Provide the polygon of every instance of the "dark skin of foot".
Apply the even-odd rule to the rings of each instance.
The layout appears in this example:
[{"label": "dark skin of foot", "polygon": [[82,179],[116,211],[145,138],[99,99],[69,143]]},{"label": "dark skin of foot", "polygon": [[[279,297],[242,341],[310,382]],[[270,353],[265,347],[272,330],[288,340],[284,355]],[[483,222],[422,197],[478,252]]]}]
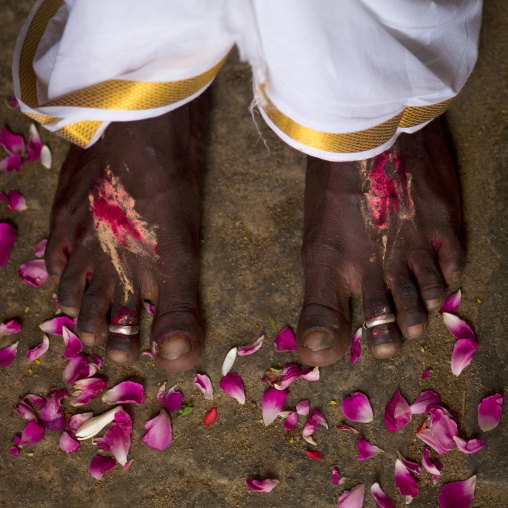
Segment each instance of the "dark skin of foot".
[{"label": "dark skin of foot", "polygon": [[446,145],[440,121],[436,120],[413,135],[401,134],[391,149],[374,158],[363,161],[336,163],[308,157],[304,211],[305,228],[302,254],[305,276],[305,297],[297,332],[298,352],[302,360],[311,365],[320,366],[331,364],[341,357],[349,347],[352,335],[349,299],[352,292],[362,294],[365,320],[389,313],[396,314],[396,322],[369,328],[366,333],[369,351],[377,358],[390,358],[400,351],[402,337],[419,338],[426,329],[428,312],[439,309],[445,298],[446,285],[458,281],[464,266],[465,254],[460,234],[462,221],[457,175]]},{"label": "dark skin of foot", "polygon": [[87,150],[72,147],[61,171],[51,219],[51,231],[45,255],[48,272],[59,278],[58,298],[62,310],[71,317],[78,317],[77,330],[84,343],[93,347],[107,338],[107,357],[115,363],[126,365],[136,360],[139,353],[139,336],[108,333],[109,324],[136,326],[139,322],[140,307],[144,298],[156,304],[151,334],[151,350],[158,365],[167,371],[186,371],[195,365],[203,348],[204,333],[198,303],[198,262],[202,183],[208,110],[208,93],[190,103],[160,117],[134,122],[112,123],[100,140]]}]

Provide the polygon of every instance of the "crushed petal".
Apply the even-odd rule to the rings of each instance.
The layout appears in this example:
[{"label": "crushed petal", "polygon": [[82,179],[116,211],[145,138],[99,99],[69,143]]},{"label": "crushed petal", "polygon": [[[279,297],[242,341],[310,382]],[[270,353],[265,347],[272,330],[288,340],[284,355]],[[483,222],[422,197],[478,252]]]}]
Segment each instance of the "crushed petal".
[{"label": "crushed petal", "polygon": [[258,492],[270,492],[276,487],[279,482],[278,480],[269,479],[261,480],[250,479],[246,479],[247,486],[251,491]]},{"label": "crushed petal", "polygon": [[16,413],[20,417],[29,421],[37,422],[38,420],[37,416],[34,410],[20,397],[19,401],[17,405],[12,408]]},{"label": "crushed petal", "polygon": [[32,162],[30,161],[35,161],[39,160],[41,156],[42,144],[39,134],[35,125],[36,124],[31,123],[29,130],[29,139],[27,151],[27,161]]},{"label": "crushed petal", "polygon": [[432,448],[440,455],[456,448],[457,446],[453,437],[458,435],[458,429],[456,424],[445,409],[439,406],[431,406],[429,409],[429,417],[420,428],[417,432],[417,436],[426,444]]},{"label": "crushed petal", "polygon": [[440,461],[437,458],[433,463],[431,459],[431,452],[429,448],[425,448],[422,453],[422,464],[426,471],[431,474],[433,479],[433,483],[435,484],[439,481],[441,473],[443,467]]},{"label": "crushed petal", "polygon": [[107,388],[107,382],[100,378],[96,378],[90,377],[91,378],[79,379],[74,384],[74,391],[72,394],[73,398],[70,403],[75,407],[79,407],[88,404],[90,401],[98,396],[99,392]]},{"label": "crushed petal", "polygon": [[52,389],[46,398],[44,404],[41,408],[39,414],[39,418],[44,427],[48,430],[54,432],[62,430],[65,426],[65,417],[61,409],[61,399],[70,397],[67,390],[56,389]]}]

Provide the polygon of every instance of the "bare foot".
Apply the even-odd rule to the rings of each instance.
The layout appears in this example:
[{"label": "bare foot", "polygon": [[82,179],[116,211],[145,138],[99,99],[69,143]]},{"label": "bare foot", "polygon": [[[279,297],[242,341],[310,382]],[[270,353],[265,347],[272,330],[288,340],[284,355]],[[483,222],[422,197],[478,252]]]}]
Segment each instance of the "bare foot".
[{"label": "bare foot", "polygon": [[59,303],[66,314],[78,317],[77,327],[81,338],[87,345],[97,345],[107,338],[107,358],[118,364],[131,364],[139,355],[139,336],[108,332],[109,324],[137,326],[142,298],[154,302],[156,307],[151,334],[151,348],[158,365],[167,370],[182,371],[191,368],[197,361],[202,350],[204,334],[198,304],[198,266],[201,193],[209,98],[204,94],[196,100],[172,112],[156,118],[133,122],[112,123],[101,140],[86,150],[73,146],[62,168],[52,213],[50,238],[46,250],[46,262],[49,272],[60,278],[58,293]]},{"label": "bare foot", "polygon": [[396,314],[396,322],[371,327],[366,331],[369,351],[377,358],[390,358],[401,349],[401,337],[416,338],[423,334],[427,325],[427,312],[439,309],[444,300],[446,285],[459,279],[464,266],[465,253],[461,239],[461,210],[457,176],[445,142],[440,120],[436,120],[414,135],[401,134],[391,149],[376,157],[365,161],[334,163],[309,157],[306,178],[305,205],[305,229],[302,255],[306,281],[304,303],[298,326],[297,340],[299,354],[306,363],[319,366],[333,363],[344,354],[351,341],[351,325],[349,298],[352,292],[362,293],[365,320],[391,313]]}]

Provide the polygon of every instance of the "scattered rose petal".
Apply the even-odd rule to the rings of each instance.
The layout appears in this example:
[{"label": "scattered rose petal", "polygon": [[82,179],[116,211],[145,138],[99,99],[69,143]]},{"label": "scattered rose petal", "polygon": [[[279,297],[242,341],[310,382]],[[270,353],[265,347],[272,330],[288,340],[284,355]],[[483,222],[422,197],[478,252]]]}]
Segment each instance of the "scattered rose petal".
[{"label": "scattered rose petal", "polygon": [[446,299],[444,304],[439,311],[442,315],[444,312],[454,314],[457,310],[461,302],[461,291],[460,289],[456,292],[451,295]]},{"label": "scattered rose petal", "polygon": [[3,146],[9,155],[14,155],[23,156],[25,149],[25,142],[22,136],[11,133],[8,128],[4,126],[0,133],[0,146]]},{"label": "scattered rose petal", "polygon": [[172,430],[170,417],[166,411],[162,409],[157,417],[150,420],[145,423],[145,429],[146,431],[141,440],[148,445],[151,449],[158,450],[163,450],[171,444],[172,440]]},{"label": "scattered rose petal", "polygon": [[112,422],[115,418],[115,414],[123,410],[122,406],[118,406],[114,408],[101,415],[88,419],[76,430],[75,435],[78,440],[84,440],[89,439],[93,437],[100,432],[107,425]]},{"label": "scattered rose petal", "polygon": [[316,450],[307,450],[306,453],[310,458],[318,460],[322,460],[323,458],[323,454],[320,452]]},{"label": "scattered rose petal", "polygon": [[21,330],[21,324],[19,323],[15,320],[10,320],[10,321],[0,324],[0,336],[11,335],[19,333]]},{"label": "scattered rose petal", "polygon": [[479,426],[482,431],[489,431],[497,427],[502,413],[503,396],[497,393],[489,397],[484,398],[478,407],[478,420]]},{"label": "scattered rose petal", "polygon": [[66,426],[66,430],[72,437],[76,437],[77,432],[83,424],[93,418],[93,413],[89,412],[85,413],[81,413],[73,415],[70,419]]},{"label": "scattered rose petal", "polygon": [[145,355],[151,358],[153,358],[153,353],[152,355],[151,351],[147,350],[147,351],[142,352],[142,355]]},{"label": "scattered rose petal", "polygon": [[27,399],[33,404],[38,407],[42,407],[43,406],[45,401],[44,398],[37,395],[32,394],[28,394],[23,398]]},{"label": "scattered rose petal", "polygon": [[29,140],[27,150],[27,161],[36,161],[40,159],[42,147],[42,143],[38,132],[36,126],[32,123],[29,129]]},{"label": "scattered rose petal", "polygon": [[62,430],[65,426],[65,417],[62,411],[60,402],[62,398],[68,398],[69,396],[67,390],[52,389],[46,398],[44,404],[41,408],[39,414],[40,421],[47,430],[54,432]]},{"label": "scattered rose petal", "polygon": [[40,258],[44,256],[47,243],[48,239],[44,239],[42,240],[34,246],[35,255]]},{"label": "scattered rose petal", "polygon": [[417,474],[420,474],[421,470],[421,468],[415,463],[405,458],[398,452],[397,451],[398,458],[402,463],[406,469],[410,472]]},{"label": "scattered rose petal", "polygon": [[49,340],[47,336],[43,334],[43,342],[35,347],[27,351],[27,361],[31,362],[38,359],[46,353],[49,348]]},{"label": "scattered rose petal", "polygon": [[422,374],[421,379],[423,380],[427,378],[432,371],[432,369],[428,369]]},{"label": "scattered rose petal", "polygon": [[48,146],[47,145],[43,145],[40,156],[41,164],[48,169],[50,169],[52,164],[52,155],[50,150]]},{"label": "scattered rose petal", "polygon": [[124,467],[126,463],[131,440],[132,422],[128,414],[123,410],[114,413],[114,421],[104,435],[104,440],[108,445],[116,460]]},{"label": "scattered rose petal", "polygon": [[438,499],[439,506],[442,508],[465,508],[469,507],[474,495],[476,483],[476,475],[464,481],[458,482],[454,482],[444,485],[439,494]]},{"label": "scattered rose petal", "polygon": [[320,374],[319,367],[315,367],[313,368],[309,368],[303,369],[301,376],[305,380],[310,382],[319,381],[320,377]]},{"label": "scattered rose petal", "polygon": [[62,335],[66,348],[63,354],[64,358],[69,359],[73,358],[79,355],[83,348],[83,344],[79,337],[72,332],[64,325],[62,328]]},{"label": "scattered rose petal", "polygon": [[452,372],[455,376],[459,376],[464,368],[468,366],[471,363],[474,353],[480,344],[474,340],[466,339],[459,339],[455,343],[451,359],[451,368]]},{"label": "scattered rose petal", "polygon": [[295,337],[293,331],[287,327],[280,331],[274,342],[275,347],[277,352],[292,351],[296,351],[297,349]]},{"label": "scattered rose petal", "polygon": [[384,419],[386,427],[391,434],[406,425],[411,419],[411,410],[405,398],[397,391],[385,408]]},{"label": "scattered rose petal", "polygon": [[298,422],[298,416],[296,412],[292,411],[291,411],[285,420],[283,427],[284,430],[288,431],[293,429],[297,426]]},{"label": "scattered rose petal", "polygon": [[166,383],[164,382],[159,388],[156,395],[156,398],[159,403],[164,403],[165,401],[165,395],[166,387]]},{"label": "scattered rose petal", "polygon": [[38,420],[37,416],[35,412],[24,400],[20,398],[18,404],[13,408],[17,415],[24,419],[30,421],[37,422]]},{"label": "scattered rose petal", "polygon": [[105,403],[112,405],[116,404],[131,403],[139,405],[144,403],[145,397],[143,391],[143,386],[139,383],[131,381],[125,381],[120,383],[103,394],[102,399]]},{"label": "scattered rose petal", "polygon": [[434,392],[429,390],[420,393],[414,403],[410,406],[411,414],[420,414],[427,413],[430,406],[439,404],[440,400],[439,395]]},{"label": "scattered rose petal", "polygon": [[364,486],[365,485],[361,484],[354,487],[350,491],[345,491],[339,496],[337,504],[338,508],[362,508],[363,504],[364,496]]},{"label": "scattered rose petal", "polygon": [[217,408],[212,408],[205,416],[203,425],[206,426],[211,424],[214,422],[215,422],[217,415]]},{"label": "scattered rose petal", "polygon": [[36,259],[23,264],[19,267],[18,272],[18,276],[26,283],[35,287],[41,286],[46,280],[48,276],[48,273],[46,269],[45,261],[42,259]]},{"label": "scattered rose petal", "polygon": [[231,369],[236,359],[237,353],[237,347],[233,347],[227,354],[224,361],[222,368],[222,376],[226,376]]},{"label": "scattered rose petal", "polygon": [[378,505],[382,508],[396,508],[396,506],[388,497],[381,488],[379,483],[375,482],[371,487],[371,494],[374,499]]},{"label": "scattered rose petal", "polygon": [[306,422],[303,429],[302,433],[302,437],[309,443],[317,447],[317,443],[313,440],[312,436],[317,429],[318,427],[318,422],[311,417],[309,417]]},{"label": "scattered rose petal", "polygon": [[100,391],[107,388],[107,383],[103,379],[90,377],[92,378],[88,378],[77,380],[74,384],[75,391],[72,394],[73,398],[70,404],[76,407],[82,406],[88,404],[93,399],[97,397]]},{"label": "scattered rose petal", "polygon": [[378,447],[372,444],[366,440],[362,437],[360,437],[357,444],[358,452],[358,460],[365,460],[373,457],[377,455],[383,451]]},{"label": "scattered rose petal", "polygon": [[251,491],[260,492],[270,492],[276,487],[279,482],[278,480],[268,479],[263,480],[247,479],[246,482],[248,487]]},{"label": "scattered rose petal", "polygon": [[19,108],[19,103],[16,97],[14,97],[8,101],[5,101],[7,108],[13,110],[11,109],[15,109]]},{"label": "scattered rose petal", "polygon": [[43,332],[59,336],[63,336],[63,328],[64,326],[69,329],[72,329],[74,325],[72,319],[66,316],[61,316],[54,318],[43,323],[39,326]]},{"label": "scattered rose petal", "polygon": [[5,367],[9,365],[15,359],[19,342],[17,342],[7,347],[0,350],[0,365]]},{"label": "scattered rose petal", "polygon": [[15,443],[17,447],[22,448],[20,447],[30,446],[42,440],[45,434],[45,430],[42,426],[37,423],[33,422],[28,422],[23,431],[21,438],[15,438]]},{"label": "scattered rose petal", "polygon": [[11,226],[7,223],[3,222],[0,225],[0,266],[4,266],[7,261],[15,241],[17,237],[17,231]]},{"label": "scattered rose petal", "polygon": [[433,463],[430,458],[432,452],[427,448],[425,448],[422,453],[422,464],[426,471],[430,473],[433,479],[433,483],[435,484],[439,481],[441,473],[443,466],[437,458]]},{"label": "scattered rose petal", "polygon": [[182,405],[183,397],[182,392],[175,391],[176,385],[170,388],[165,398],[165,408],[169,411],[178,411]]},{"label": "scattered rose petal", "polygon": [[19,448],[15,447],[11,447],[9,450],[9,453],[14,456],[19,456],[20,452]]},{"label": "scattered rose petal", "polygon": [[350,352],[350,363],[354,363],[358,360],[359,356],[360,358],[361,350],[362,326],[355,333],[352,340]]},{"label": "scattered rose petal", "polygon": [[0,172],[19,172],[22,168],[22,158],[18,155],[11,155],[1,160],[0,161]]},{"label": "scattered rose petal", "polygon": [[463,320],[452,314],[445,312],[441,315],[443,315],[444,322],[447,327],[454,337],[458,339],[468,339],[474,341],[475,339],[475,335],[471,328]]},{"label": "scattered rose petal", "polygon": [[81,446],[79,442],[74,439],[65,431],[61,435],[59,441],[59,445],[61,449],[65,452],[70,453],[76,452]]},{"label": "scattered rose petal", "polygon": [[209,400],[213,400],[213,387],[210,378],[206,375],[196,374],[193,383],[200,388],[204,395],[205,399]]},{"label": "scattered rose petal", "polygon": [[129,468],[132,463],[134,459],[129,460],[131,461],[126,462],[126,464],[124,466],[124,470],[127,470]]},{"label": "scattered rose petal", "polygon": [[274,387],[270,388],[264,393],[262,403],[262,413],[263,419],[265,426],[270,425],[277,417],[278,413],[282,410],[287,396],[287,392],[283,390],[278,390]]},{"label": "scattered rose petal", "polygon": [[101,480],[104,474],[111,469],[116,466],[116,462],[113,458],[96,455],[92,460],[90,464],[89,470],[91,475],[97,480]]},{"label": "scattered rose petal", "polygon": [[339,483],[339,473],[337,469],[333,468],[332,469],[332,481],[334,485],[340,484]]},{"label": "scattered rose petal", "polygon": [[365,395],[359,392],[356,392],[342,401],[342,410],[345,417],[352,421],[367,423],[373,421],[373,415],[372,408],[368,399]]},{"label": "scattered rose petal", "polygon": [[249,345],[239,347],[238,350],[238,356],[245,356],[250,355],[254,353],[260,349],[263,343],[265,336],[264,338],[264,335],[259,338],[253,343]]},{"label": "scattered rose petal", "polygon": [[226,394],[235,399],[242,405],[245,403],[245,394],[243,385],[242,381],[240,377],[237,373],[229,373],[223,377],[220,383],[220,387],[223,389]]},{"label": "scattered rose petal", "polygon": [[440,455],[456,448],[454,436],[458,436],[458,429],[456,424],[445,409],[439,406],[433,406],[429,408],[429,417],[420,428],[417,432],[417,436],[425,443],[436,451]]},{"label": "scattered rose petal", "polygon": [[352,427],[346,424],[342,423],[336,427],[337,432],[338,431],[350,431],[356,433],[358,433],[358,431]]},{"label": "scattered rose petal", "polygon": [[308,415],[310,410],[310,405],[309,400],[303,400],[297,404],[296,407],[296,412],[300,415]]},{"label": "scattered rose petal", "polygon": [[454,439],[457,445],[457,447],[462,453],[469,454],[475,453],[483,448],[486,442],[477,439],[473,439],[466,441],[454,435]]},{"label": "scattered rose petal", "polygon": [[323,426],[327,429],[328,429],[328,425],[324,417],[320,411],[316,408],[315,408],[313,412],[311,417],[319,424]]},{"label": "scattered rose petal", "polygon": [[301,367],[297,364],[293,363],[288,363],[283,367],[282,372],[279,379],[273,385],[276,389],[280,390],[284,390],[297,379],[302,375],[302,371]]},{"label": "scattered rose petal", "polygon": [[65,368],[63,374],[63,380],[66,384],[71,386],[75,384],[78,379],[86,377],[91,373],[89,367],[90,365],[88,357],[82,353],[70,359]]},{"label": "scattered rose petal", "polygon": [[153,304],[152,304],[148,301],[143,301],[143,305],[145,309],[149,314],[153,315],[155,312],[155,308]]},{"label": "scattered rose petal", "polygon": [[[2,193],[7,201],[8,209],[12,211],[24,211],[27,207],[26,200],[19,190],[9,190],[6,196]],[[0,200],[3,200],[0,196]]]},{"label": "scattered rose petal", "polygon": [[397,459],[395,465],[395,482],[402,496],[408,496],[412,498],[416,497],[418,493],[418,485],[414,477],[410,473],[401,460]]}]

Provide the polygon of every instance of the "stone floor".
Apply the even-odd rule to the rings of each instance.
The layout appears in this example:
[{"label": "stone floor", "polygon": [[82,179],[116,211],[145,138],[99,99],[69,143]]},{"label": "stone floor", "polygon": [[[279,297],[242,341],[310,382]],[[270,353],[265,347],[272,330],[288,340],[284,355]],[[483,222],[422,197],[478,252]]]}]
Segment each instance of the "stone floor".
[{"label": "stone floor", "polygon": [[[8,263],[0,269],[0,322],[17,317],[23,323],[18,356],[9,367],[0,367],[0,456],[0,506],[87,507],[145,506],[226,507],[334,507],[341,492],[363,482],[368,490],[376,480],[400,508],[405,504],[394,483],[393,470],[397,449],[405,456],[420,463],[423,444],[414,434],[424,419],[423,414],[395,434],[387,434],[382,417],[385,405],[398,388],[410,402],[423,390],[434,389],[458,422],[462,436],[482,438],[488,445],[473,456],[454,451],[441,457],[444,469],[441,481],[434,487],[428,472],[419,476],[420,493],[411,506],[434,507],[442,484],[478,475],[473,508],[500,508],[508,506],[508,431],[506,410],[497,429],[483,434],[477,426],[477,406],[483,397],[505,390],[508,382],[506,334],[507,256],[506,212],[508,183],[508,30],[508,4],[503,0],[490,0],[485,7],[478,64],[465,89],[446,114],[461,177],[468,244],[468,264],[460,286],[464,295],[459,314],[473,326],[481,344],[472,363],[457,379],[451,374],[449,361],[454,341],[439,316],[432,316],[425,337],[406,343],[401,353],[391,361],[374,361],[362,343],[362,356],[355,365],[344,359],[322,370],[320,382],[297,381],[290,387],[287,408],[306,398],[324,413],[331,430],[320,429],[314,436],[325,460],[313,462],[305,453],[309,446],[301,437],[303,419],[293,432],[282,431],[282,419],[265,428],[261,420],[262,372],[298,359],[294,353],[276,353],[271,343],[275,337],[267,316],[271,314],[277,327],[296,326],[302,297],[300,254],[305,159],[274,136],[257,116],[258,131],[247,109],[251,100],[250,69],[232,54],[214,84],[202,236],[202,302],[208,330],[206,353],[194,371],[176,375],[162,372],[145,356],[128,369],[107,364],[101,372],[111,386],[127,378],[143,383],[147,399],[143,406],[129,408],[134,424],[130,457],[135,460],[127,472],[117,466],[99,482],[89,476],[88,465],[98,450],[87,441],[76,454],[66,454],[58,447],[58,435],[48,432],[44,440],[13,458],[8,452],[15,435],[21,432],[25,423],[10,410],[21,394],[34,393],[45,396],[52,387],[63,387],[63,340],[52,335],[50,349],[30,373],[25,351],[42,341],[38,324],[54,315],[53,295],[57,289],[49,280],[40,288],[29,287],[17,277],[17,266],[33,258],[33,245],[48,235],[48,217],[60,167],[68,144],[42,131],[53,153],[53,167],[49,171],[36,162],[25,164],[21,173],[0,175],[0,192],[17,187],[27,198],[28,210],[10,213],[0,202],[0,220],[15,223],[19,235]],[[3,0],[0,20],[0,126],[8,124],[14,132],[28,134],[30,119],[1,105],[12,96],[10,65],[15,40],[33,1],[29,0]],[[154,452],[141,442],[145,422],[161,409],[155,398],[159,383],[166,381],[170,387],[178,383],[185,402],[194,404],[193,414],[173,420],[174,442],[163,452]],[[369,395],[376,416],[372,423],[354,425],[366,438],[386,451],[369,461],[357,461],[356,435],[333,430],[343,419],[339,401],[356,390]],[[242,407],[218,388],[223,357],[231,347],[250,343],[264,333],[267,342],[256,355],[238,359],[234,368],[243,379],[248,400]],[[271,494],[255,494],[246,489],[245,478],[277,478],[281,482]],[[206,401],[192,382],[195,371],[210,375],[216,391],[214,402]],[[213,406],[218,408],[218,420],[210,427],[202,427],[203,416]],[[346,483],[333,486],[330,468],[337,467]],[[354,326],[361,324],[360,301],[353,299]],[[99,398],[88,406],[97,414],[107,409]],[[145,314],[142,324],[146,350],[150,318]],[[2,338],[0,348],[13,343],[13,337]],[[423,382],[420,374],[432,367],[432,374]],[[376,506],[367,493],[364,507]],[[66,413],[76,413],[76,408],[65,405]]]}]

